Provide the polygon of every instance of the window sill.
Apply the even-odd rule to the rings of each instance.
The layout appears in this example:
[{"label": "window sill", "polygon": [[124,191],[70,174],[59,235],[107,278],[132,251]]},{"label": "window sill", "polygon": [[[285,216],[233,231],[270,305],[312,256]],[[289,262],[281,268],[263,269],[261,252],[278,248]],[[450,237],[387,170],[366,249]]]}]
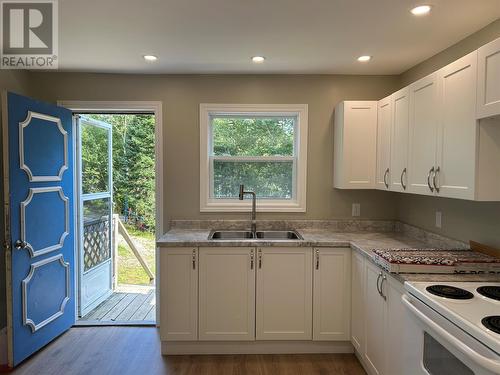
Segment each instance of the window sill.
[{"label": "window sill", "polygon": [[[247,212],[251,211],[251,200],[246,200],[242,202],[236,201],[215,201],[203,202],[200,206],[200,212]],[[257,199],[256,206],[256,212],[306,212],[305,204],[302,205],[295,201],[265,201]]]}]

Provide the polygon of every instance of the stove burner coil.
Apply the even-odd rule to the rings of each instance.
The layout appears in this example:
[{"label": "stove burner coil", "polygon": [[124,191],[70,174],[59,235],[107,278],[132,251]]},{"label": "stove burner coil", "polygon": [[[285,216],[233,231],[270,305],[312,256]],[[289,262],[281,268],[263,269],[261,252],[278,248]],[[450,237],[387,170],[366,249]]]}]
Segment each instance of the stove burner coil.
[{"label": "stove burner coil", "polygon": [[471,299],[474,297],[472,293],[466,290],[459,288],[451,286],[445,285],[433,285],[427,287],[426,290],[430,293],[438,296],[452,299],[465,300]]}]

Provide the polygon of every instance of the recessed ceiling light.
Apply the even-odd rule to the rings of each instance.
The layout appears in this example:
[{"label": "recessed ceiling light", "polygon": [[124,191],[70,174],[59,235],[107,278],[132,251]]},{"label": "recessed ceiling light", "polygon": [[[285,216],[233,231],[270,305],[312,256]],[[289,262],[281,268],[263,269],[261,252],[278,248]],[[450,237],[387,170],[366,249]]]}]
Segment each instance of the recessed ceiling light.
[{"label": "recessed ceiling light", "polygon": [[157,56],[151,55],[144,55],[143,58],[147,61],[155,61],[159,58]]},{"label": "recessed ceiling light", "polygon": [[411,9],[411,13],[414,15],[418,16],[427,14],[430,12],[431,8],[431,6],[429,5],[421,5]]},{"label": "recessed ceiling light", "polygon": [[253,56],[252,59],[253,62],[256,63],[263,63],[265,59],[265,57],[261,56]]},{"label": "recessed ceiling light", "polygon": [[371,60],[371,56],[367,55],[365,55],[358,57],[358,59],[357,60],[361,62],[367,62]]}]

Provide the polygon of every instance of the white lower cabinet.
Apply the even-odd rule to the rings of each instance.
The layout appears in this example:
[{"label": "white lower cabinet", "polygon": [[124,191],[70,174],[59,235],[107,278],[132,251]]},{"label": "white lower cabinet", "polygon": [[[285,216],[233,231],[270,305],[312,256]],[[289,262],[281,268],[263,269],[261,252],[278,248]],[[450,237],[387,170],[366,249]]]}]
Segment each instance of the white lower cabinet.
[{"label": "white lower cabinet", "polygon": [[313,251],[314,258],[313,309],[313,340],[322,341],[348,341],[350,338],[350,324],[351,256],[351,252],[350,248],[315,248]]},{"label": "white lower cabinet", "polygon": [[[261,340],[312,341],[348,342],[351,336],[351,248],[267,247],[203,247],[201,248],[167,248],[160,251],[161,286],[160,291],[160,326],[161,340],[169,342],[184,341],[218,341],[233,341],[237,342]],[[357,287],[364,283],[357,279],[353,284]],[[352,335],[360,335],[355,328]],[[352,306],[362,306],[360,302]]]},{"label": "white lower cabinet", "polygon": [[365,338],[365,348],[363,356],[366,365],[372,374],[382,374],[385,358],[384,343],[386,308],[386,304],[379,292],[379,287],[383,274],[377,266],[367,261],[365,269],[365,307],[364,311],[366,337]]},{"label": "white lower cabinet", "polygon": [[384,333],[385,365],[383,375],[398,375],[407,373],[407,360],[412,353],[415,354],[415,347],[411,348],[414,343],[414,336],[409,334],[408,330],[411,324],[409,315],[402,302],[402,296],[404,292],[403,284],[388,275],[386,280],[382,286],[382,292],[386,297],[386,328]]},{"label": "white lower cabinet", "polygon": [[255,339],[255,249],[243,247],[216,247],[214,248],[200,248],[199,253],[199,340],[231,340],[246,341]]},{"label": "white lower cabinet", "polygon": [[[413,337],[408,330],[410,318],[401,301],[404,290],[403,284],[382,270],[377,266],[359,254],[353,253],[352,276],[353,287],[352,292],[352,322],[353,326],[351,340],[361,359],[365,368],[370,375],[400,375],[406,373],[405,363],[412,354],[412,341]],[[365,325],[357,326],[362,321]]]},{"label": "white lower cabinet", "polygon": [[365,337],[364,305],[365,295],[365,279],[364,281],[365,258],[359,253],[355,251],[352,251],[351,286],[351,342],[358,353],[362,354],[364,349]]},{"label": "white lower cabinet", "polygon": [[198,250],[195,248],[170,248],[160,251],[160,268],[161,272],[160,299],[160,336],[162,341],[192,341],[197,340],[198,336],[197,328],[198,316]]},{"label": "white lower cabinet", "polygon": [[312,249],[300,247],[287,248],[273,247],[257,248],[257,255],[256,322],[256,340],[312,340]]}]

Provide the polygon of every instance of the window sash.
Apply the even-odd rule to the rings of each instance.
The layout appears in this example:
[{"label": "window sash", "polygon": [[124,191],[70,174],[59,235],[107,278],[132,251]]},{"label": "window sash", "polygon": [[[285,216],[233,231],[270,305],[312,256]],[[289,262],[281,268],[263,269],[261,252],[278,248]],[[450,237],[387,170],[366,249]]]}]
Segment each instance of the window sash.
[{"label": "window sash", "polygon": [[287,156],[276,156],[254,157],[243,157],[221,156],[209,156],[209,198],[218,201],[234,201],[237,199],[219,198],[215,197],[214,192],[215,185],[214,176],[214,164],[216,161],[235,162],[288,162],[292,161],[292,194],[291,198],[282,198],[278,199],[274,198],[258,197],[258,199],[270,200],[278,202],[280,201],[287,202],[293,201],[297,199],[297,157]]},{"label": "window sash", "polygon": [[[308,104],[224,104],[200,103],[200,212],[247,212],[252,203],[247,199],[243,200],[222,198],[213,198],[213,167],[214,161],[272,162],[293,161],[293,184],[292,199],[261,198],[257,200],[257,212],[306,212],[307,168]],[[273,118],[294,117],[294,139],[293,156],[217,156],[213,155],[212,138],[212,118],[222,116],[233,117],[240,116],[250,118],[260,117]]]},{"label": "window sash", "polygon": [[[292,118],[294,119],[293,136],[293,147],[292,156],[281,156],[277,155],[268,157],[287,157],[296,158],[297,154],[298,146],[298,137],[299,133],[298,124],[299,118],[297,113],[278,113],[280,114],[273,113],[269,115],[264,113],[259,112],[235,113],[222,113],[216,114],[212,112],[209,115],[209,130],[208,135],[209,153],[209,157],[224,157],[214,155],[214,147],[213,124],[213,118],[262,118],[273,119]],[[241,158],[250,156],[238,156],[227,156],[233,158],[239,157]],[[253,156],[251,157],[262,158],[267,156]]]}]

